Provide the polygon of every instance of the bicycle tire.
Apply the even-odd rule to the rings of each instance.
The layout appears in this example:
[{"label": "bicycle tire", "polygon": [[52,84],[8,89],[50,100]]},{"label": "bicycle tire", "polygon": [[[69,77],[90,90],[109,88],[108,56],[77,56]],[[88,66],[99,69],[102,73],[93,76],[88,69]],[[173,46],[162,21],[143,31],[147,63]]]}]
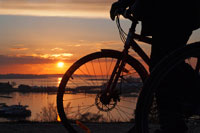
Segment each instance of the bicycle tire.
[{"label": "bicycle tire", "polygon": [[[57,107],[58,113],[65,128],[71,133],[82,132],[79,130],[75,129],[75,124],[72,123],[75,122],[68,119],[70,118],[66,116],[69,114],[66,114],[64,105],[63,101],[64,95],[66,92],[65,88],[69,83],[70,78],[72,78],[72,75],[81,68],[87,63],[89,62],[93,62],[95,60],[97,61],[104,58],[109,58],[112,60],[117,60],[121,58],[122,53],[117,51],[111,50],[103,50],[100,52],[96,52],[88,55],[75,62],[67,71],[64,75],[59,86],[57,94]],[[126,61],[127,63],[125,64],[127,64],[135,70],[135,73],[137,73],[139,77],[140,79],[141,77],[141,82],[144,82],[148,75],[148,73],[141,63],[129,55],[128,56]],[[106,121],[100,123],[105,123],[104,125],[108,124],[108,122],[104,122]],[[90,68],[93,69],[97,69],[97,67],[93,67],[95,68]],[[109,121],[109,123],[112,123],[114,121]],[[91,82],[93,82],[92,80],[91,78]],[[99,94],[95,94],[96,96]],[[114,109],[110,109],[111,111]],[[74,75],[73,79],[75,77]],[[102,108],[100,107],[99,107],[100,109]],[[97,97],[96,99],[98,99]],[[83,124],[85,124],[84,122]],[[131,126],[132,128],[132,125]]]},{"label": "bicycle tire", "polygon": [[169,55],[167,56],[159,63],[155,67],[151,73],[149,77],[146,81],[139,96],[137,105],[136,110],[136,132],[139,133],[149,133],[150,125],[148,121],[148,116],[152,103],[155,91],[158,89],[159,85],[164,78],[165,78],[167,74],[171,71],[183,61],[186,61],[186,59],[196,58],[199,59],[200,57],[200,42],[197,42],[190,44],[173,52]]}]

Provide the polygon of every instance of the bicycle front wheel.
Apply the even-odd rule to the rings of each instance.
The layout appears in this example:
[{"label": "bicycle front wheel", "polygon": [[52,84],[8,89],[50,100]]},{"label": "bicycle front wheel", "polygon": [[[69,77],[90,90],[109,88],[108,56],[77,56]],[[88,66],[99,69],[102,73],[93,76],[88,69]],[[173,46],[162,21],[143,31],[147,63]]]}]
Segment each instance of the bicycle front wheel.
[{"label": "bicycle front wheel", "polygon": [[[152,106],[155,107],[156,102],[155,92],[165,86],[163,83],[166,83],[166,79],[167,79],[175,85],[170,87],[180,90],[178,94],[176,90],[173,90],[168,96],[168,98],[174,97],[173,93],[175,93],[177,101],[174,101],[182,107],[181,114],[186,121],[185,121],[188,127],[189,132],[196,133],[195,130],[200,127],[200,123],[199,120],[200,116],[200,112],[195,112],[195,110],[189,110],[193,103],[190,101],[199,102],[200,84],[200,56],[200,41],[186,46],[172,53],[168,56],[163,59],[155,68],[150,75],[148,79],[145,83],[139,97],[137,105],[136,114],[136,123],[137,133],[154,133],[160,126],[159,119],[153,119],[151,114]],[[168,79],[175,79],[169,75],[173,75],[177,73],[180,74],[175,76],[180,77],[173,81]],[[158,118],[158,112],[157,108],[154,108],[154,112],[157,113]],[[167,83],[170,84],[172,83]]]},{"label": "bicycle front wheel", "polygon": [[84,129],[86,131],[88,127],[92,132],[110,132],[110,131],[122,133],[127,131],[133,127],[134,117],[134,111],[136,106],[137,98],[140,89],[143,85],[143,81],[147,78],[148,74],[144,67],[136,60],[129,55],[127,59],[124,67],[120,75],[120,77],[115,88],[116,92],[114,96],[116,98],[110,98],[109,95],[104,95],[102,93],[105,89],[110,77],[112,73],[117,60],[120,60],[122,53],[117,51],[109,50],[105,50],[105,51],[93,53],[82,58],[73,64],[64,75],[60,84],[57,95],[57,104],[58,112],[62,122],[69,132],[82,132],[83,130],[76,123],[81,123],[82,127],[86,127]]}]

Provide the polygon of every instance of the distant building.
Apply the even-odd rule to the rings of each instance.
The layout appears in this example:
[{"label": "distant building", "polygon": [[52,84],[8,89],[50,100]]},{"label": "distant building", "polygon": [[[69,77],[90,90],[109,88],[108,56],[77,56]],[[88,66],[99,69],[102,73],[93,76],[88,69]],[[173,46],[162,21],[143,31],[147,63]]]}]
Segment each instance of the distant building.
[{"label": "distant building", "polygon": [[0,89],[12,89],[12,85],[8,82],[6,83],[0,83]]}]

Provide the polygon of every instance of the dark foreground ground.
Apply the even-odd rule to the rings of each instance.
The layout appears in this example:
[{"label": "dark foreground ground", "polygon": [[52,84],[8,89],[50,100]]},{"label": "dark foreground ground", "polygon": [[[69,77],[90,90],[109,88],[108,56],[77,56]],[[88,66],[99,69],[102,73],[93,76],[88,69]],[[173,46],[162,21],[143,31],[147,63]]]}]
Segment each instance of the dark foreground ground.
[{"label": "dark foreground ground", "polygon": [[67,133],[67,132],[63,126],[59,123],[0,123],[0,133]]},{"label": "dark foreground ground", "polygon": [[[35,123],[33,122],[27,123],[19,122],[21,123],[13,122],[11,123],[0,123],[0,133],[68,133],[61,123]],[[124,124],[119,124],[115,125],[107,124],[100,125],[98,124],[92,124],[89,126],[88,127],[95,133],[122,133],[126,131],[131,125],[130,124],[126,124],[122,123]],[[77,127],[80,133],[84,133],[84,131],[81,131],[79,127]]]},{"label": "dark foreground ground", "polygon": [[[61,123],[23,123],[19,122],[21,123],[0,123],[0,133],[68,133],[64,127],[63,127]],[[105,125],[99,125],[93,124],[88,127],[92,130],[92,133],[122,133],[126,132],[126,131],[131,125],[122,123],[124,124],[119,124],[115,125],[111,124]],[[194,133],[200,133],[200,127],[196,127],[192,129],[192,132],[190,129],[189,133],[191,132]],[[79,131],[80,133],[84,133],[84,131]]]}]

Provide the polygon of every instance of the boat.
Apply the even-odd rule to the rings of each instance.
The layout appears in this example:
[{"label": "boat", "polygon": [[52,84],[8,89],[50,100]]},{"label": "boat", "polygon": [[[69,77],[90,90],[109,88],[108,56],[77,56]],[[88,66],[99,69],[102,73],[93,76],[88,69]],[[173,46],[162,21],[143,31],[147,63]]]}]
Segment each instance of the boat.
[{"label": "boat", "polygon": [[21,105],[20,103],[17,105],[11,105],[9,106],[4,103],[0,103],[0,117],[10,118],[15,117],[19,118],[23,118],[31,116],[31,111],[27,109],[29,107],[26,105]]}]

